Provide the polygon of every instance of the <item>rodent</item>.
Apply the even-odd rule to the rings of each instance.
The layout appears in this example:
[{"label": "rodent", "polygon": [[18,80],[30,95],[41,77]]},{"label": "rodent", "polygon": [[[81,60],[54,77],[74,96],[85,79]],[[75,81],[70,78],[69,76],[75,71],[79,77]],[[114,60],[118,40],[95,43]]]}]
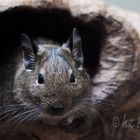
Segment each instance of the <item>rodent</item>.
[{"label": "rodent", "polygon": [[68,125],[72,123],[76,119],[87,115],[91,107],[91,92],[92,84],[91,80],[84,67],[84,58],[82,48],[82,41],[80,35],[75,27],[72,34],[66,43],[64,43],[61,45],[45,38],[30,38],[28,35],[24,34],[21,35],[21,45],[20,47],[24,49],[18,56],[15,60],[15,69],[13,72],[13,82],[11,90],[8,94],[11,94],[11,101],[6,100],[6,102],[1,109],[0,116],[5,119],[14,123],[21,124],[25,122],[30,122],[34,124],[37,121],[45,123],[43,124],[56,125],[60,123],[64,125]]}]

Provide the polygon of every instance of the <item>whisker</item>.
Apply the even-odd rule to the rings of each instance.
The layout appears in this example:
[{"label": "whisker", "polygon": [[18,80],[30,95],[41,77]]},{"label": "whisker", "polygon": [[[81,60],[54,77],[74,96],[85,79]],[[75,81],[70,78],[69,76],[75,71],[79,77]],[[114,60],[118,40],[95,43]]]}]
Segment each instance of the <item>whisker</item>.
[{"label": "whisker", "polygon": [[[21,113],[17,111],[18,112],[14,113],[18,115],[14,115],[9,119],[5,122],[6,125],[11,126],[15,124],[18,120],[18,117],[22,117],[20,116],[24,115],[25,112],[23,112]],[[16,119],[16,120],[15,121],[15,119]],[[12,123],[11,124],[11,122],[12,122]]]},{"label": "whisker", "polygon": [[[36,110],[32,110],[32,112],[30,112],[30,114],[26,116],[26,114],[22,115],[19,119],[18,117],[18,120],[19,121],[15,128],[16,129],[23,123],[27,123],[28,121],[27,120],[36,113],[33,112]],[[17,122],[16,120],[15,124]],[[24,117],[25,116],[27,117]]]},{"label": "whisker", "polygon": [[[37,125],[37,121],[39,121],[41,116],[43,113],[39,114],[39,112],[37,112],[34,116],[29,126],[31,127],[35,122]],[[37,114],[39,115],[36,115]]]},{"label": "whisker", "polygon": [[[1,116],[10,112],[11,112],[18,109],[16,108],[8,108],[4,110],[0,113],[0,116]],[[1,119],[2,118],[0,118],[0,119]]]},{"label": "whisker", "polygon": [[16,105],[2,105],[4,106],[0,106],[0,110],[2,108],[12,107]]},{"label": "whisker", "polygon": [[19,118],[23,115],[27,115],[25,114],[35,111],[35,109],[30,110],[26,111],[20,113],[8,120],[9,121],[13,121],[15,119],[21,119]]},{"label": "whisker", "polygon": [[15,108],[11,109],[7,109],[5,110],[1,113],[1,117],[3,114],[4,116],[0,118],[0,120],[4,120],[4,122],[2,122],[1,126],[6,126],[7,125],[8,127],[7,120],[8,118],[14,116],[16,113],[17,115],[17,112],[21,109],[19,108]]},{"label": "whisker", "polygon": [[44,122],[47,117],[45,113],[42,112],[38,117],[37,121],[38,119],[38,122],[36,122],[37,127],[38,126],[40,122]]}]

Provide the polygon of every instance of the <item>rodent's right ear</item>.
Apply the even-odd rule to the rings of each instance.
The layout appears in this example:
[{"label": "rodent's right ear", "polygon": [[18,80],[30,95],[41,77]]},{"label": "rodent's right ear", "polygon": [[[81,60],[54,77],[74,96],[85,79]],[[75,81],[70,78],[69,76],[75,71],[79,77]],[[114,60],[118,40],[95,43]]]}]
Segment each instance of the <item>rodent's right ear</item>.
[{"label": "rodent's right ear", "polygon": [[21,46],[23,47],[24,53],[24,61],[25,69],[28,70],[33,70],[35,65],[35,55],[32,45],[30,38],[24,33],[22,33],[21,36]]}]

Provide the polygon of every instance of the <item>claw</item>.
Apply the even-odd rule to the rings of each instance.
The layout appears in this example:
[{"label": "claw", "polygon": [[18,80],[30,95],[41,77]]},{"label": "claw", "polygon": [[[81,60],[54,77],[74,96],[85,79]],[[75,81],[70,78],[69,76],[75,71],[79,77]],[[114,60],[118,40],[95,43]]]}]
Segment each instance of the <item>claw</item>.
[{"label": "claw", "polygon": [[73,122],[74,118],[72,115],[71,117],[63,119],[60,123],[61,125],[65,126],[69,125]]}]

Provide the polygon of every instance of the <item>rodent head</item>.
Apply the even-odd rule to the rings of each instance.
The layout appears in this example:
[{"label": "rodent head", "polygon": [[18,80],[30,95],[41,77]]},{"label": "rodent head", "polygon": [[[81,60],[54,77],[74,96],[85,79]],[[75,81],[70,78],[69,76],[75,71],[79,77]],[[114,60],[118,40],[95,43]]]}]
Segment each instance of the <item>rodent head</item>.
[{"label": "rodent head", "polygon": [[83,54],[81,46],[81,39],[76,29],[74,29],[72,35],[67,42],[60,46],[54,42],[50,43],[43,43],[37,44],[30,40],[28,36],[22,33],[21,41],[21,45],[24,50],[23,60],[19,64],[15,76],[14,91],[16,100],[21,104],[25,106],[25,108],[32,108],[32,107],[37,109],[36,114],[37,115],[45,119],[47,123],[54,124],[67,117],[68,123],[72,122],[74,118],[79,117],[86,115],[90,106],[91,84],[91,80],[86,72],[83,67]]}]

